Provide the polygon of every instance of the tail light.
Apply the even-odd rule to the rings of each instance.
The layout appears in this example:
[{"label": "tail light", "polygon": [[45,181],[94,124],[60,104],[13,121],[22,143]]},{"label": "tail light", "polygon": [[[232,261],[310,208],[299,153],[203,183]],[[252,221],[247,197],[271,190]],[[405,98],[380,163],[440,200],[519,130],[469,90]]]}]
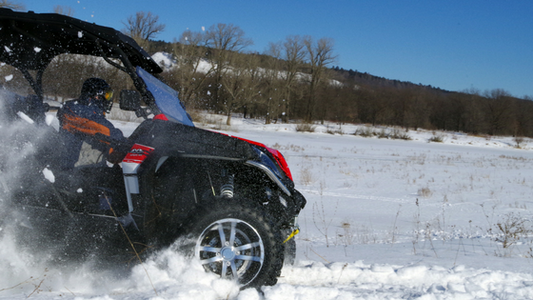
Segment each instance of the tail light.
[{"label": "tail light", "polygon": [[281,152],[275,149],[269,148],[270,147],[265,147],[273,156],[276,160],[278,164],[282,170],[286,175],[286,176],[292,180],[293,180],[292,175],[289,168],[287,163],[284,157],[281,153]]}]

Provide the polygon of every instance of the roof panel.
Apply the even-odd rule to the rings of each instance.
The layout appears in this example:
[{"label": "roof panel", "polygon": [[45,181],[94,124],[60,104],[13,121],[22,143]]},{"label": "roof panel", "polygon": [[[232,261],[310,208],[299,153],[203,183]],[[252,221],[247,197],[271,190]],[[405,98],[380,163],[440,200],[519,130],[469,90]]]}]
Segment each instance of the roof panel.
[{"label": "roof panel", "polygon": [[39,14],[31,12],[15,12],[9,9],[0,9],[0,60],[19,68],[25,68],[30,70],[43,69],[58,54],[66,53],[101,56],[103,55],[101,51],[107,56],[113,58],[120,58],[122,51],[134,66],[139,66],[152,73],[161,73],[161,69],[153,59],[131,38],[112,28],[85,22],[71,17],[58,14]]}]

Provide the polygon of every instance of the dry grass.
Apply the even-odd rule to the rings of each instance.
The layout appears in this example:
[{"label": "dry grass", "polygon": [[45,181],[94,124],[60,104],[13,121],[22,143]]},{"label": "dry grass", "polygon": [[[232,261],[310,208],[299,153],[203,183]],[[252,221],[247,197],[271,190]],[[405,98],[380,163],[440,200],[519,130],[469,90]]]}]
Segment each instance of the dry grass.
[{"label": "dry grass", "polygon": [[428,187],[424,187],[419,189],[417,194],[421,197],[427,198],[431,197],[433,193],[432,192]]},{"label": "dry grass", "polygon": [[312,175],[311,167],[304,167],[301,169],[300,176],[300,180],[303,185],[307,186],[314,182],[313,173]]}]

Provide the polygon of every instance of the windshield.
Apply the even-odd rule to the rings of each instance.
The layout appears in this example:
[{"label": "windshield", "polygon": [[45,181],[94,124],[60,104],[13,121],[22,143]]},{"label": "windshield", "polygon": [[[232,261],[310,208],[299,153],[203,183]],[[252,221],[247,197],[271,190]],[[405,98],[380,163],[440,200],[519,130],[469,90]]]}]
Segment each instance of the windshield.
[{"label": "windshield", "polygon": [[152,94],[154,96],[156,105],[169,120],[194,127],[194,125],[190,117],[185,110],[185,109],[178,97],[178,92],[174,90],[162,82],[140,67],[136,67],[136,74],[143,79],[148,89]]}]

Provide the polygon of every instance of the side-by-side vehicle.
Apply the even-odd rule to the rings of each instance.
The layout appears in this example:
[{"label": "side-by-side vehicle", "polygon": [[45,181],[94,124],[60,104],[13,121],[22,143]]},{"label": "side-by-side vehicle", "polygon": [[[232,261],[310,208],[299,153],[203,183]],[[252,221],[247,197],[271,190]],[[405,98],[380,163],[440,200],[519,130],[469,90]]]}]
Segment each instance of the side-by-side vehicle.
[{"label": "side-by-side vehicle", "polygon": [[[289,168],[281,153],[262,144],[195,127],[180,101],[177,92],[158,79],[162,69],[134,40],[114,29],[89,23],[64,15],[14,11],[0,8],[0,62],[18,69],[34,91],[25,96],[2,88],[0,95],[2,139],[0,165],[0,222],[11,227],[20,243],[36,250],[48,249],[57,262],[101,256],[111,257],[142,255],[170,246],[195,256],[205,269],[226,278],[237,280],[243,287],[275,284],[285,261],[291,260],[295,252],[294,236],[298,231],[297,217],[307,200],[295,189]],[[85,164],[79,164],[70,174],[61,174],[57,164],[63,151],[59,132],[49,125],[50,107],[44,100],[43,77],[48,66],[61,54],[89,55],[102,58],[112,67],[124,72],[131,78],[135,89],[120,91],[120,108],[146,118],[129,136],[127,141],[105,140],[117,149],[127,149],[121,163],[112,164],[100,158]],[[56,178],[68,178],[69,185],[59,185]]]}]

